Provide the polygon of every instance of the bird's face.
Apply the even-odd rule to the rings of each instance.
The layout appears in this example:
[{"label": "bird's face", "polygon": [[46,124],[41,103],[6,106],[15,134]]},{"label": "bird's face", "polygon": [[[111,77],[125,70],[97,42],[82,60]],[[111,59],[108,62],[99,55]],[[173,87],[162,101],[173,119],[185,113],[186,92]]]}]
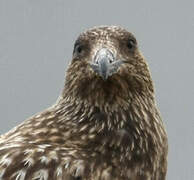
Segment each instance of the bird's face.
[{"label": "bird's face", "polygon": [[136,39],[134,35],[122,28],[115,26],[105,26],[91,29],[81,34],[76,41],[74,46],[73,57],[69,68],[67,72],[66,84],[70,87],[71,90],[77,93],[82,91],[82,94],[88,95],[89,93],[103,95],[103,93],[107,94],[128,94],[129,90],[135,89],[141,91],[144,85],[153,84],[149,81],[150,77],[148,68],[146,63],[143,57],[139,51]]},{"label": "bird's face", "polygon": [[119,69],[122,64],[126,63],[132,59],[133,59],[135,54],[137,50],[137,43],[135,37],[130,33],[126,31],[119,29],[115,27],[102,27],[100,28],[96,28],[86,32],[80,35],[75,44],[73,55],[73,63],[76,61],[85,61],[90,67],[94,74],[101,78],[105,81],[109,79],[113,74],[117,74]]}]

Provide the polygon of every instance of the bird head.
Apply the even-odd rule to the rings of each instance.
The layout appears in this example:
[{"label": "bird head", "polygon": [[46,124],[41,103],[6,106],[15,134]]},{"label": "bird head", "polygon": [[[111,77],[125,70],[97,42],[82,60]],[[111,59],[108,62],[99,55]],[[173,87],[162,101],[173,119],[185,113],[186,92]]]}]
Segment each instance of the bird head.
[{"label": "bird head", "polygon": [[150,75],[147,64],[139,51],[137,41],[133,34],[122,28],[117,26],[102,26],[98,27],[95,27],[84,32],[79,36],[75,43],[74,47],[72,60],[66,74],[66,86],[69,93],[78,95],[78,97],[87,98],[91,95],[97,98],[101,96],[101,97],[105,97],[110,99],[116,96],[123,97],[123,95],[126,100],[126,96],[130,96],[130,92],[134,91],[141,93],[148,90],[153,91],[153,87]]}]

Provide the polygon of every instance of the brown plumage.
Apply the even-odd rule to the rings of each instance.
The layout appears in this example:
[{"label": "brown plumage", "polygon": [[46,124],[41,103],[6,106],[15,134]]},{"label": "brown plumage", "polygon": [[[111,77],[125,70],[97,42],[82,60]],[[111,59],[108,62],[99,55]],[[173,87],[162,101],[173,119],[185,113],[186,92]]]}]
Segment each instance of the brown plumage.
[{"label": "brown plumage", "polygon": [[72,60],[66,73],[64,89],[59,99],[55,105],[41,113],[34,115],[12,130],[0,137],[0,179],[5,180],[72,180],[76,179],[91,180],[165,180],[167,165],[167,136],[159,113],[155,101],[153,84],[149,70],[144,58],[139,51],[135,37],[130,33],[124,29],[116,26],[104,26],[91,29],[81,34],[75,44]]}]

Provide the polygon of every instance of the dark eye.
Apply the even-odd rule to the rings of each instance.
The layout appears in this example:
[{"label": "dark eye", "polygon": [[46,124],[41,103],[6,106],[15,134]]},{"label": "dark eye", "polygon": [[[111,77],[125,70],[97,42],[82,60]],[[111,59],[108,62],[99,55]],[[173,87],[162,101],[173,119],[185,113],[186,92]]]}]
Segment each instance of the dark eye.
[{"label": "dark eye", "polygon": [[76,43],[74,48],[74,52],[73,53],[77,55],[78,55],[82,54],[84,50],[84,46],[80,43]]},{"label": "dark eye", "polygon": [[135,40],[131,39],[130,38],[127,42],[127,45],[128,49],[132,50],[135,46],[136,44]]},{"label": "dark eye", "polygon": [[77,53],[81,53],[83,51],[83,47],[81,45],[77,45],[76,47],[76,51]]}]

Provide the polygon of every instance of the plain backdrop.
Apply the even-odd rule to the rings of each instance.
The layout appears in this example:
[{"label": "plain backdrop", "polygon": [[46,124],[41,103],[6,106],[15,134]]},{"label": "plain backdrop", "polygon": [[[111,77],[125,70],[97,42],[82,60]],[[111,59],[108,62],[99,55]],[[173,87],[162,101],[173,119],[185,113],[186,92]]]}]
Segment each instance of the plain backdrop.
[{"label": "plain backdrop", "polygon": [[80,32],[90,27],[100,25],[119,25],[134,33],[138,39],[140,48],[147,60],[149,64],[155,84],[157,103],[159,107],[168,132],[169,142],[169,153],[168,180],[194,180],[194,174],[194,79],[194,0],[167,0],[159,1],[155,0],[137,1],[89,0],[78,1],[52,0],[0,0],[0,116],[0,134],[4,133],[30,116],[48,107],[54,103],[61,92],[63,86],[65,71],[72,55],[73,44]]}]

